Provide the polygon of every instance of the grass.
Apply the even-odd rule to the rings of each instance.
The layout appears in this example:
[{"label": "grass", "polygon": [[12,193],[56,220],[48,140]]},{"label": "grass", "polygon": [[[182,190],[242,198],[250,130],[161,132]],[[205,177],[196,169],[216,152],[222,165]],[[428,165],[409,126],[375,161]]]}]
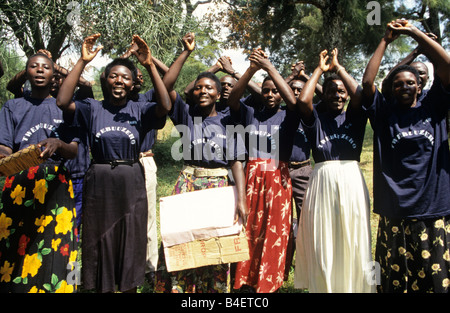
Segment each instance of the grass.
[{"label": "grass", "polygon": [[[169,119],[166,125],[162,130],[158,131],[158,138],[157,143],[154,147],[155,161],[157,165],[157,175],[158,179],[157,196],[158,198],[170,195],[182,166],[182,161],[175,161],[171,156],[171,150],[172,144],[179,138],[176,136],[172,137],[173,125]],[[371,210],[373,205],[372,176],[372,158],[373,154],[372,137],[373,131],[368,123],[366,130],[363,148],[360,162],[360,166],[366,181],[367,186],[369,190],[371,201]],[[293,279],[295,270],[291,267],[288,281],[286,281],[278,292],[285,293],[298,293],[305,291],[294,288],[294,284]],[[372,250],[374,253],[378,221],[378,215],[371,213]],[[145,293],[150,293],[154,290],[147,283],[138,289],[138,292]],[[3,187],[4,177],[0,177],[0,195]],[[159,228],[159,203],[157,203],[158,221],[158,230]]]}]

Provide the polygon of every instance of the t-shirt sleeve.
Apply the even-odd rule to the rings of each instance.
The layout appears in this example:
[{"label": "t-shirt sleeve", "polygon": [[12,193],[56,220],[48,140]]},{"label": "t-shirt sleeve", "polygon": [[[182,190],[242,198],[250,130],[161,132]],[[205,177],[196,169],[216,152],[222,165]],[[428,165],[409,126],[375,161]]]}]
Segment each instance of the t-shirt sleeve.
[{"label": "t-shirt sleeve", "polygon": [[182,100],[181,96],[177,93],[177,96],[175,101],[172,106],[172,110],[169,112],[169,116],[174,124],[177,125],[181,124],[186,125],[187,125],[188,112],[189,112],[190,106]]},{"label": "t-shirt sleeve", "polygon": [[72,126],[77,127],[81,127],[85,129],[90,129],[91,124],[90,126],[92,107],[92,102],[97,100],[95,100],[91,98],[86,98],[84,99],[75,101],[76,107]]},{"label": "t-shirt sleeve", "polygon": [[14,125],[12,115],[12,111],[11,113],[10,108],[11,102],[14,100],[10,100],[5,103],[1,109],[0,114],[0,144],[8,147],[12,149],[13,149],[14,137]]},{"label": "t-shirt sleeve", "polygon": [[252,120],[254,116],[254,112],[255,112],[253,107],[248,105],[249,102],[253,102],[254,100],[252,95],[249,96],[240,100],[240,104],[239,111],[231,111],[230,109],[230,114],[231,118],[230,121],[235,124],[243,125],[245,127],[251,124],[252,124]]},{"label": "t-shirt sleeve", "polygon": [[311,131],[311,129],[315,129],[316,128],[318,123],[319,123],[318,114],[318,110],[317,112],[315,105],[313,108],[313,113],[311,118],[311,122],[307,123],[304,119],[304,118],[300,116],[300,121],[301,125],[305,131]]},{"label": "t-shirt sleeve", "polygon": [[382,107],[388,108],[385,104],[386,104],[386,100],[383,94],[376,88],[373,98],[370,98],[366,96],[363,96],[362,103],[362,109],[364,112],[366,117],[368,117],[371,123],[372,127],[373,128],[375,124],[376,117],[381,113],[380,111]]},{"label": "t-shirt sleeve", "polygon": [[139,107],[141,107],[143,111],[142,118],[142,124],[144,127],[145,132],[148,132],[153,129],[162,129],[165,125],[167,117],[168,116],[158,117],[155,112],[158,106],[158,104],[154,102],[148,102],[143,105]]},{"label": "t-shirt sleeve", "polygon": [[227,140],[227,160],[230,161],[238,160],[239,161],[245,161],[247,156],[247,152],[244,140],[244,138],[242,138],[242,134],[238,132],[231,131],[231,129],[226,128],[227,134],[226,136]]},{"label": "t-shirt sleeve", "polygon": [[434,76],[433,84],[426,94],[422,100],[422,103],[426,105],[430,105],[434,107],[433,109],[441,115],[446,115],[450,109],[450,91],[446,90],[438,76]]},{"label": "t-shirt sleeve", "polygon": [[287,128],[287,132],[290,134],[291,132],[293,135],[298,128],[301,120],[299,112],[291,110],[286,108],[286,115],[285,119]]}]

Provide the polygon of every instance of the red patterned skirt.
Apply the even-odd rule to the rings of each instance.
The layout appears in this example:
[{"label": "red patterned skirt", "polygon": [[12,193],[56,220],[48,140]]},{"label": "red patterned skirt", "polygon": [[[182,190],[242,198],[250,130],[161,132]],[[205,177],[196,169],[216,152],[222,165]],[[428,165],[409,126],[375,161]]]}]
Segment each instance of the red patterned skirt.
[{"label": "red patterned skirt", "polygon": [[249,243],[250,259],[237,264],[234,289],[238,289],[245,285],[255,288],[256,292],[262,293],[275,292],[283,283],[285,275],[286,255],[291,225],[291,206],[292,186],[287,162],[257,159],[248,161],[246,168],[247,192],[247,204],[250,211],[246,227],[246,233]]}]

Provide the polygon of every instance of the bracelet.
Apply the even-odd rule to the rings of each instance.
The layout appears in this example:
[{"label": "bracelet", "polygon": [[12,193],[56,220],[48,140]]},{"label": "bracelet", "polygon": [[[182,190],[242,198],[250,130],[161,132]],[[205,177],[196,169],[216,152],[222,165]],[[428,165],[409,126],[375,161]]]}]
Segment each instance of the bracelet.
[{"label": "bracelet", "polygon": [[343,68],[344,70],[346,69],[342,66],[341,65],[337,71],[336,70],[336,75],[340,74],[339,73],[339,70],[340,72]]}]

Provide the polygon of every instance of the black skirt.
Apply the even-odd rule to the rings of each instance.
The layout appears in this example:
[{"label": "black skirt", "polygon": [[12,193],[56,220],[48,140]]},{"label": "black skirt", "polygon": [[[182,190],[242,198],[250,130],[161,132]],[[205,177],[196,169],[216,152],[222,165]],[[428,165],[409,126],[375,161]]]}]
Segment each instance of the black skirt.
[{"label": "black skirt", "polygon": [[114,167],[108,164],[93,164],[86,173],[83,200],[82,242],[82,280],[84,289],[95,289],[99,292],[114,292],[117,285],[118,291],[126,291],[143,284],[144,280],[146,259],[147,221],[147,201],[145,189],[144,172],[139,162],[129,165],[121,165]]},{"label": "black skirt", "polygon": [[404,293],[408,292],[425,293],[433,292],[444,293],[450,293],[450,216],[424,220],[410,219],[391,219],[380,215],[376,252],[376,261],[380,263],[381,281],[377,291],[388,293]]}]

